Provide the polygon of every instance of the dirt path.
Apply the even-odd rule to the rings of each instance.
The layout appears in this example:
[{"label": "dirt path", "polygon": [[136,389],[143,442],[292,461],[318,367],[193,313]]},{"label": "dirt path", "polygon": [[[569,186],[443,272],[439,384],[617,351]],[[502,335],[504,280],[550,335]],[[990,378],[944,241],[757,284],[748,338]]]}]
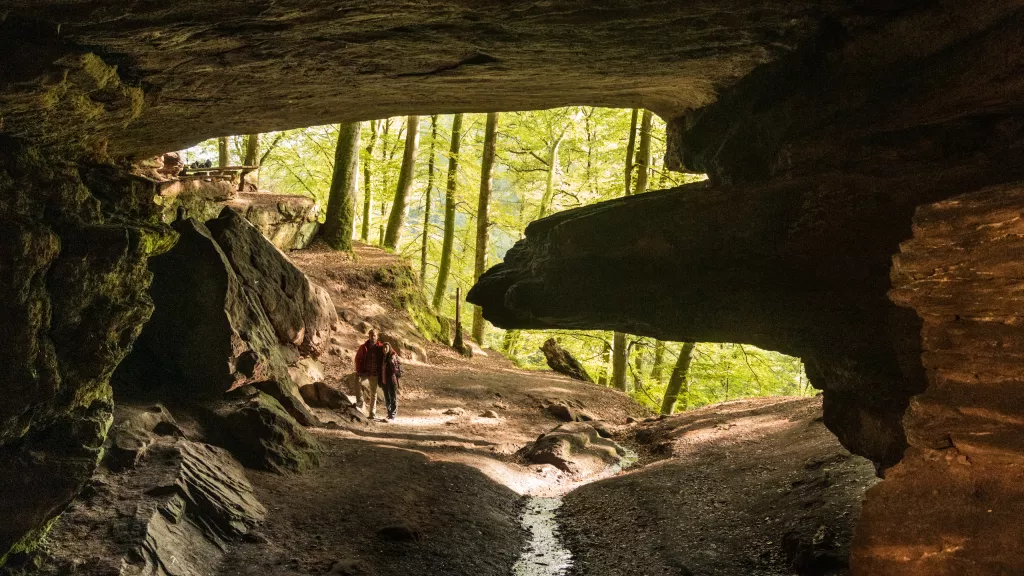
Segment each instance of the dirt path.
[{"label": "dirt path", "polygon": [[[286,476],[250,471],[257,495],[269,510],[267,522],[251,541],[232,548],[221,572],[224,576],[324,574],[376,575],[510,575],[530,536],[520,522],[524,507],[549,504],[527,498],[568,495],[558,515],[563,539],[576,559],[572,574],[593,576],[685,574],[794,574],[794,559],[808,558],[815,567],[842,556],[863,490],[872,480],[870,464],[847,455],[820,423],[820,402],[815,399],[754,400],[707,408],[676,417],[627,425],[626,419],[651,416],[622,393],[548,373],[520,371],[497,353],[467,360],[439,345],[425,344],[429,363],[407,362],[396,421],[314,430],[325,449],[324,466],[311,474]],[[292,258],[331,293],[343,318],[331,355],[321,358],[328,382],[336,382],[351,369],[352,357],[368,326],[402,314],[388,292],[371,281],[373,269],[393,264],[394,258],[372,248],[358,247],[356,261],[335,257],[317,246]],[[604,482],[571,477],[549,465],[528,465],[518,454],[521,448],[561,423],[544,408],[554,402],[568,403],[612,424],[619,441],[642,452],[639,465]],[[796,551],[787,557],[782,537],[792,531],[790,547]],[[334,419],[330,411],[318,411],[324,421]]]}]

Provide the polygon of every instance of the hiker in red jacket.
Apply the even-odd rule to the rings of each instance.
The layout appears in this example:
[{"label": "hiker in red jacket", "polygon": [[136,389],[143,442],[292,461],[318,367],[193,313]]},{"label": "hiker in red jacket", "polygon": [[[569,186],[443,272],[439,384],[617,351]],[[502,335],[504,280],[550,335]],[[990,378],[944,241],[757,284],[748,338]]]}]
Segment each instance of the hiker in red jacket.
[{"label": "hiker in red jacket", "polygon": [[376,417],[377,390],[380,379],[380,372],[384,358],[383,345],[379,340],[376,331],[371,329],[368,334],[368,339],[358,349],[355,358],[355,366],[360,388],[367,379],[370,387],[370,401],[367,415],[372,419]]}]

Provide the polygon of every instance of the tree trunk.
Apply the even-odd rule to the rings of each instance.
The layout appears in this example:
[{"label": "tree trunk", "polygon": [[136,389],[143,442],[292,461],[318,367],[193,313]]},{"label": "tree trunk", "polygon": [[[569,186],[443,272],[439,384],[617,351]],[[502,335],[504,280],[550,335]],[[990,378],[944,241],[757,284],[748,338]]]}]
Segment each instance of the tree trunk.
[{"label": "tree trunk", "polygon": [[615,332],[613,337],[612,364],[612,386],[617,389],[626,393],[628,389],[626,376],[628,360],[628,352],[626,346],[626,341],[625,334],[619,332]]},{"label": "tree trunk", "polygon": [[636,356],[634,363],[634,372],[633,376],[634,386],[634,390],[639,390],[643,388],[642,374],[643,372],[643,362],[642,349]]},{"label": "tree trunk", "polygon": [[384,246],[392,250],[396,249],[401,237],[402,229],[404,225],[406,208],[406,200],[414,178],[415,167],[419,136],[419,116],[413,115],[408,116],[403,158],[393,204],[384,239]]},{"label": "tree trunk", "polygon": [[453,348],[465,355],[466,349],[463,337],[463,333],[461,321],[461,304],[462,300],[461,287],[456,287],[456,294],[455,327],[455,335],[453,341]]},{"label": "tree trunk", "polygon": [[632,112],[630,130],[626,152],[625,167],[624,173],[625,177],[625,190],[624,195],[629,196],[632,191],[632,182],[633,160],[636,138],[636,133],[638,114],[638,109],[633,109]]},{"label": "tree trunk", "polygon": [[[624,334],[619,332],[613,332],[612,368],[612,386],[622,391],[627,391],[627,383],[625,375],[628,361]],[[632,114],[626,153],[624,174],[625,190],[624,194],[629,197],[632,187],[632,171],[638,113],[638,109],[633,109]]]},{"label": "tree trunk", "polygon": [[385,231],[385,227],[384,222],[387,215],[387,206],[386,202],[382,199],[380,206],[380,214],[379,227],[378,246],[383,246],[384,240]]},{"label": "tree trunk", "polygon": [[463,114],[455,114],[453,119],[447,178],[443,243],[437,282],[433,299],[433,307],[439,310],[446,291],[451,260],[455,229],[455,197],[457,185],[458,158],[460,146]]},{"label": "tree trunk", "polygon": [[[478,206],[475,262],[474,273],[474,280],[478,279],[485,270],[488,250],[489,216],[488,212],[489,202],[492,191],[492,173],[496,150],[496,134],[498,118],[498,113],[491,112],[487,116],[481,166],[481,179]],[[474,306],[472,329],[472,337],[483,347],[484,341],[485,325],[482,306]]]},{"label": "tree trunk", "polygon": [[546,178],[546,186],[539,211],[538,219],[543,218],[548,212],[553,199],[554,189],[554,177],[558,164],[558,154],[561,142],[564,138],[564,132],[556,140],[549,149],[548,164],[548,168]]},{"label": "tree trunk", "polygon": [[239,180],[238,190],[243,192],[247,174],[256,169],[258,160],[259,134],[250,134],[245,137],[244,148],[243,166],[249,167],[253,170],[243,170]]},{"label": "tree trunk", "polygon": [[421,253],[421,267],[420,274],[421,286],[426,286],[425,282],[429,242],[432,193],[434,181],[435,153],[435,146],[437,135],[437,115],[431,115],[431,134],[428,164],[428,178],[425,196],[423,233]]},{"label": "tree trunk", "polygon": [[359,146],[361,122],[340,124],[325,222],[322,231],[323,238],[334,249],[348,251],[352,249],[352,236],[355,208],[355,195],[358,185],[359,155]]},{"label": "tree trunk", "polygon": [[654,357],[651,375],[652,380],[660,384],[663,376],[663,362],[665,347],[665,343],[659,339],[655,341]]},{"label": "tree trunk", "polygon": [[364,164],[364,191],[363,214],[361,229],[361,239],[364,243],[368,243],[371,207],[372,203],[371,172],[371,164],[372,156],[378,135],[380,122],[376,120],[370,120],[370,138],[366,148],[367,161]]},{"label": "tree trunk", "polygon": [[637,173],[636,185],[634,194],[641,194],[646,192],[648,187],[648,181],[651,159],[651,140],[652,112],[648,110],[643,111],[640,133],[640,140],[636,155]]},{"label": "tree trunk", "polygon": [[678,406],[682,412],[688,408],[688,372],[695,344],[694,342],[684,342],[664,395],[661,411],[661,415],[671,415],[677,404],[677,400],[682,403]]},{"label": "tree trunk", "polygon": [[243,164],[245,166],[257,168],[258,160],[259,134],[251,134],[246,136],[245,145],[245,154]]},{"label": "tree trunk", "polygon": [[218,168],[226,168],[229,164],[228,141],[228,137],[218,137]]}]

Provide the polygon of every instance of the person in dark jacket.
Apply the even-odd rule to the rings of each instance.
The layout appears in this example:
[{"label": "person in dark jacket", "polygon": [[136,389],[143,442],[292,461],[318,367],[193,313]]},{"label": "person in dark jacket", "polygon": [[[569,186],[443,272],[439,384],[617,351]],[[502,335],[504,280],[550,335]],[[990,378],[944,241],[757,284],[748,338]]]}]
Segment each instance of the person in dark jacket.
[{"label": "person in dark jacket", "polygon": [[379,341],[376,331],[371,329],[368,334],[368,339],[358,349],[355,358],[355,366],[360,388],[366,380],[370,390],[370,395],[368,411],[368,415],[370,419],[376,418],[377,391],[380,380],[380,371],[384,357],[383,352],[383,343]]},{"label": "person in dark jacket", "polygon": [[384,392],[385,402],[388,414],[387,419],[394,420],[397,412],[397,395],[399,386],[399,382],[402,372],[399,355],[391,348],[390,344],[385,343],[383,347],[383,358],[380,373],[380,382]]}]

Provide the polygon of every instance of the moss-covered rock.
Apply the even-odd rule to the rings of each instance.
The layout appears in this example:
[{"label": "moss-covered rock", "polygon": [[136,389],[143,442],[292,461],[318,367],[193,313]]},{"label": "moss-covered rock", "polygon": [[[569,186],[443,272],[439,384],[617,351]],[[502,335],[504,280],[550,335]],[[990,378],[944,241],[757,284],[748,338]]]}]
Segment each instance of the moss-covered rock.
[{"label": "moss-covered rock", "polygon": [[306,472],[319,466],[322,450],[319,442],[286,411],[277,400],[262,392],[257,392],[242,400],[221,409],[224,426],[227,432],[227,444],[237,459],[248,467],[276,472]]},{"label": "moss-covered rock", "polygon": [[151,275],[146,266],[148,257],[170,248],[177,236],[160,223],[152,199],[152,186],[110,165],[74,164],[14,140],[0,138],[0,358],[0,384],[0,508],[0,558],[13,549],[30,549],[49,523],[72,499],[96,466],[109,425],[111,398],[110,375],[126,354],[153,309],[148,290]]},{"label": "moss-covered rock", "polygon": [[423,337],[431,341],[441,343],[446,345],[450,344],[450,323],[435,312],[427,301],[420,282],[410,266],[406,262],[402,261],[377,269],[374,274],[374,281],[393,292],[393,305],[406,311],[410,319]]}]

